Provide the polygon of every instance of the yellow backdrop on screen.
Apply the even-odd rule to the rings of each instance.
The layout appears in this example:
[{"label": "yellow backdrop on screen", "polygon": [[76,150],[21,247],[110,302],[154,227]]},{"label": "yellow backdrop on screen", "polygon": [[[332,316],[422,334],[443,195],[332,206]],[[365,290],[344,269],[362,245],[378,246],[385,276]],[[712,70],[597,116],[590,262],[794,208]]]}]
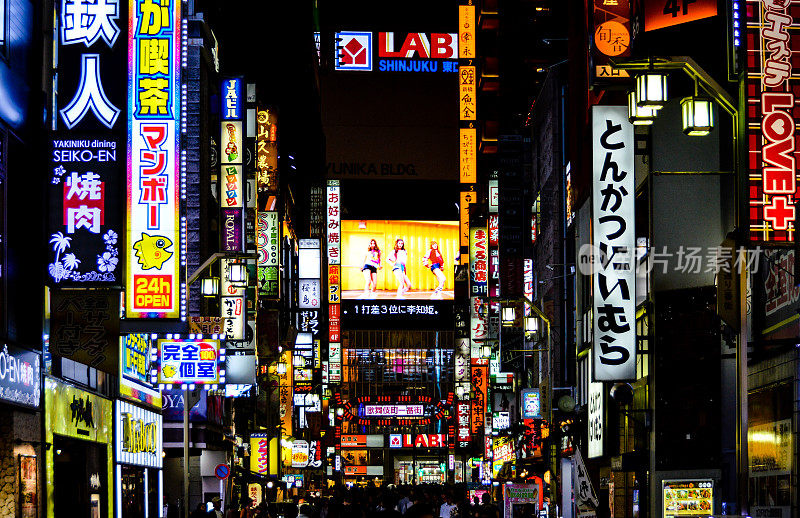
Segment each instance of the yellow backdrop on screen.
[{"label": "yellow backdrop on screen", "polygon": [[377,290],[396,290],[398,286],[388,259],[397,238],[402,238],[408,255],[407,266],[407,273],[415,290],[433,290],[439,285],[432,272],[421,263],[430,250],[430,241],[437,241],[445,263],[443,268],[446,278],[445,290],[453,290],[453,266],[456,262],[459,246],[459,233],[458,222],[445,222],[390,220],[341,220],[342,244],[342,290],[363,290],[365,282],[361,271],[370,240],[375,239],[381,251],[381,264],[383,268],[378,271]]}]

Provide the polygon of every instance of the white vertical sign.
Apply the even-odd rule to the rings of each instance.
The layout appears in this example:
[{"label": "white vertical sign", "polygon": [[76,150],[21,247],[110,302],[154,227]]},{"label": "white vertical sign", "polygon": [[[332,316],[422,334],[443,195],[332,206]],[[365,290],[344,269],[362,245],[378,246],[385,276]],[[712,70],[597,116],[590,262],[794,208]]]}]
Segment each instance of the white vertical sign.
[{"label": "white vertical sign", "polygon": [[595,458],[603,456],[604,416],[604,397],[603,390],[604,386],[602,382],[594,382],[589,379],[588,388],[588,458]]},{"label": "white vertical sign", "polygon": [[593,343],[593,358],[594,380],[601,381],[633,380],[636,373],[635,281],[634,257],[635,245],[635,200],[633,128],[627,118],[627,108],[622,106],[594,106],[593,111],[592,131],[593,161],[593,273],[594,277],[593,304],[595,339]]}]

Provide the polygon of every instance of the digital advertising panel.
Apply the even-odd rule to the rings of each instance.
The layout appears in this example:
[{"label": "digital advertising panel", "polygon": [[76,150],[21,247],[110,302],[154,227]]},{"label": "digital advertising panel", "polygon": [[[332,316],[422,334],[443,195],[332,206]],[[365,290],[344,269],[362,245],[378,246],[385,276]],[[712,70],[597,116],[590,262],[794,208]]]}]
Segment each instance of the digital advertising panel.
[{"label": "digital advertising panel", "polygon": [[522,402],[521,403],[521,413],[523,419],[542,419],[540,389],[525,389],[520,392]]},{"label": "digital advertising panel", "polygon": [[[342,304],[340,317],[343,325],[350,329],[374,327],[376,320],[386,324],[398,324],[411,322],[429,329],[436,329],[448,326],[453,313],[453,273],[459,250],[458,222],[452,221],[373,220],[341,220],[341,263],[338,267]],[[340,305],[332,304],[328,307],[339,309]]]},{"label": "digital advertising panel", "polygon": [[180,3],[168,2],[158,5],[149,0],[130,0],[128,27],[128,92],[129,138],[127,204],[126,275],[126,317],[131,318],[185,318],[185,292],[181,270],[183,230],[181,223],[181,187],[184,180],[180,166],[180,108],[181,26]]},{"label": "digital advertising panel", "polygon": [[343,299],[373,300],[393,301],[398,300],[453,300],[453,268],[459,253],[458,223],[453,221],[373,220],[341,220],[341,227],[341,295]]}]

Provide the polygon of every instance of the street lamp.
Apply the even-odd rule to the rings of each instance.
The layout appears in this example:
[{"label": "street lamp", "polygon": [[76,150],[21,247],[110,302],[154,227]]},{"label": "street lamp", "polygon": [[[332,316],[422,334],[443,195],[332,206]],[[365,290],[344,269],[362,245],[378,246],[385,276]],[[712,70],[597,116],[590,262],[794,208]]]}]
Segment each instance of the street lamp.
[{"label": "street lamp", "polygon": [[502,325],[505,327],[512,327],[516,318],[516,311],[515,307],[511,306],[504,306],[502,309]]},{"label": "street lamp", "polygon": [[647,71],[636,76],[636,92],[637,106],[657,110],[663,107],[666,103],[668,98],[667,87],[667,75],[654,71]]},{"label": "street lamp", "polygon": [[539,323],[537,317],[529,316],[524,318],[525,333],[528,337],[532,336],[538,332]]},{"label": "street lamp", "polygon": [[234,287],[243,288],[247,286],[247,264],[240,262],[229,263],[228,274],[228,280]]},{"label": "street lamp", "polygon": [[630,122],[634,125],[652,125],[657,115],[657,110],[650,108],[639,106],[635,90],[628,93],[628,117]]},{"label": "street lamp", "polygon": [[713,128],[714,124],[713,117],[713,108],[712,99],[705,97],[694,96],[681,99],[682,126],[684,133],[689,136],[703,136],[708,135]]},{"label": "street lamp", "polygon": [[212,277],[210,278],[203,278],[201,281],[201,294],[205,297],[213,297],[219,294],[219,277]]}]

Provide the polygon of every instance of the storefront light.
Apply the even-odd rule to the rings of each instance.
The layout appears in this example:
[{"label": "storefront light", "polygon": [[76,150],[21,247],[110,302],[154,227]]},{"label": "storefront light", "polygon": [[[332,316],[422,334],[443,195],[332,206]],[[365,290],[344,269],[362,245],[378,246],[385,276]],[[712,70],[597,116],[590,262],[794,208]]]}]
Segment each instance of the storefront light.
[{"label": "storefront light", "polygon": [[703,136],[708,135],[713,128],[714,124],[713,119],[713,101],[709,98],[694,96],[692,97],[687,97],[681,100],[682,124],[684,133],[689,136]]},{"label": "storefront light", "polygon": [[635,90],[628,93],[628,117],[630,122],[634,125],[652,125],[656,117],[657,110],[646,107],[642,107],[637,104],[637,98]]},{"label": "storefront light", "polygon": [[657,110],[663,107],[666,103],[668,98],[667,87],[667,76],[657,72],[649,71],[636,76],[636,97],[638,106]]},{"label": "storefront light", "polygon": [[283,375],[286,374],[287,370],[287,364],[284,362],[278,362],[276,366],[276,371],[279,375]]},{"label": "storefront light", "polygon": [[219,278],[215,277],[209,278],[203,278],[201,281],[201,292],[203,296],[208,297],[212,297],[218,295],[219,291]]}]

